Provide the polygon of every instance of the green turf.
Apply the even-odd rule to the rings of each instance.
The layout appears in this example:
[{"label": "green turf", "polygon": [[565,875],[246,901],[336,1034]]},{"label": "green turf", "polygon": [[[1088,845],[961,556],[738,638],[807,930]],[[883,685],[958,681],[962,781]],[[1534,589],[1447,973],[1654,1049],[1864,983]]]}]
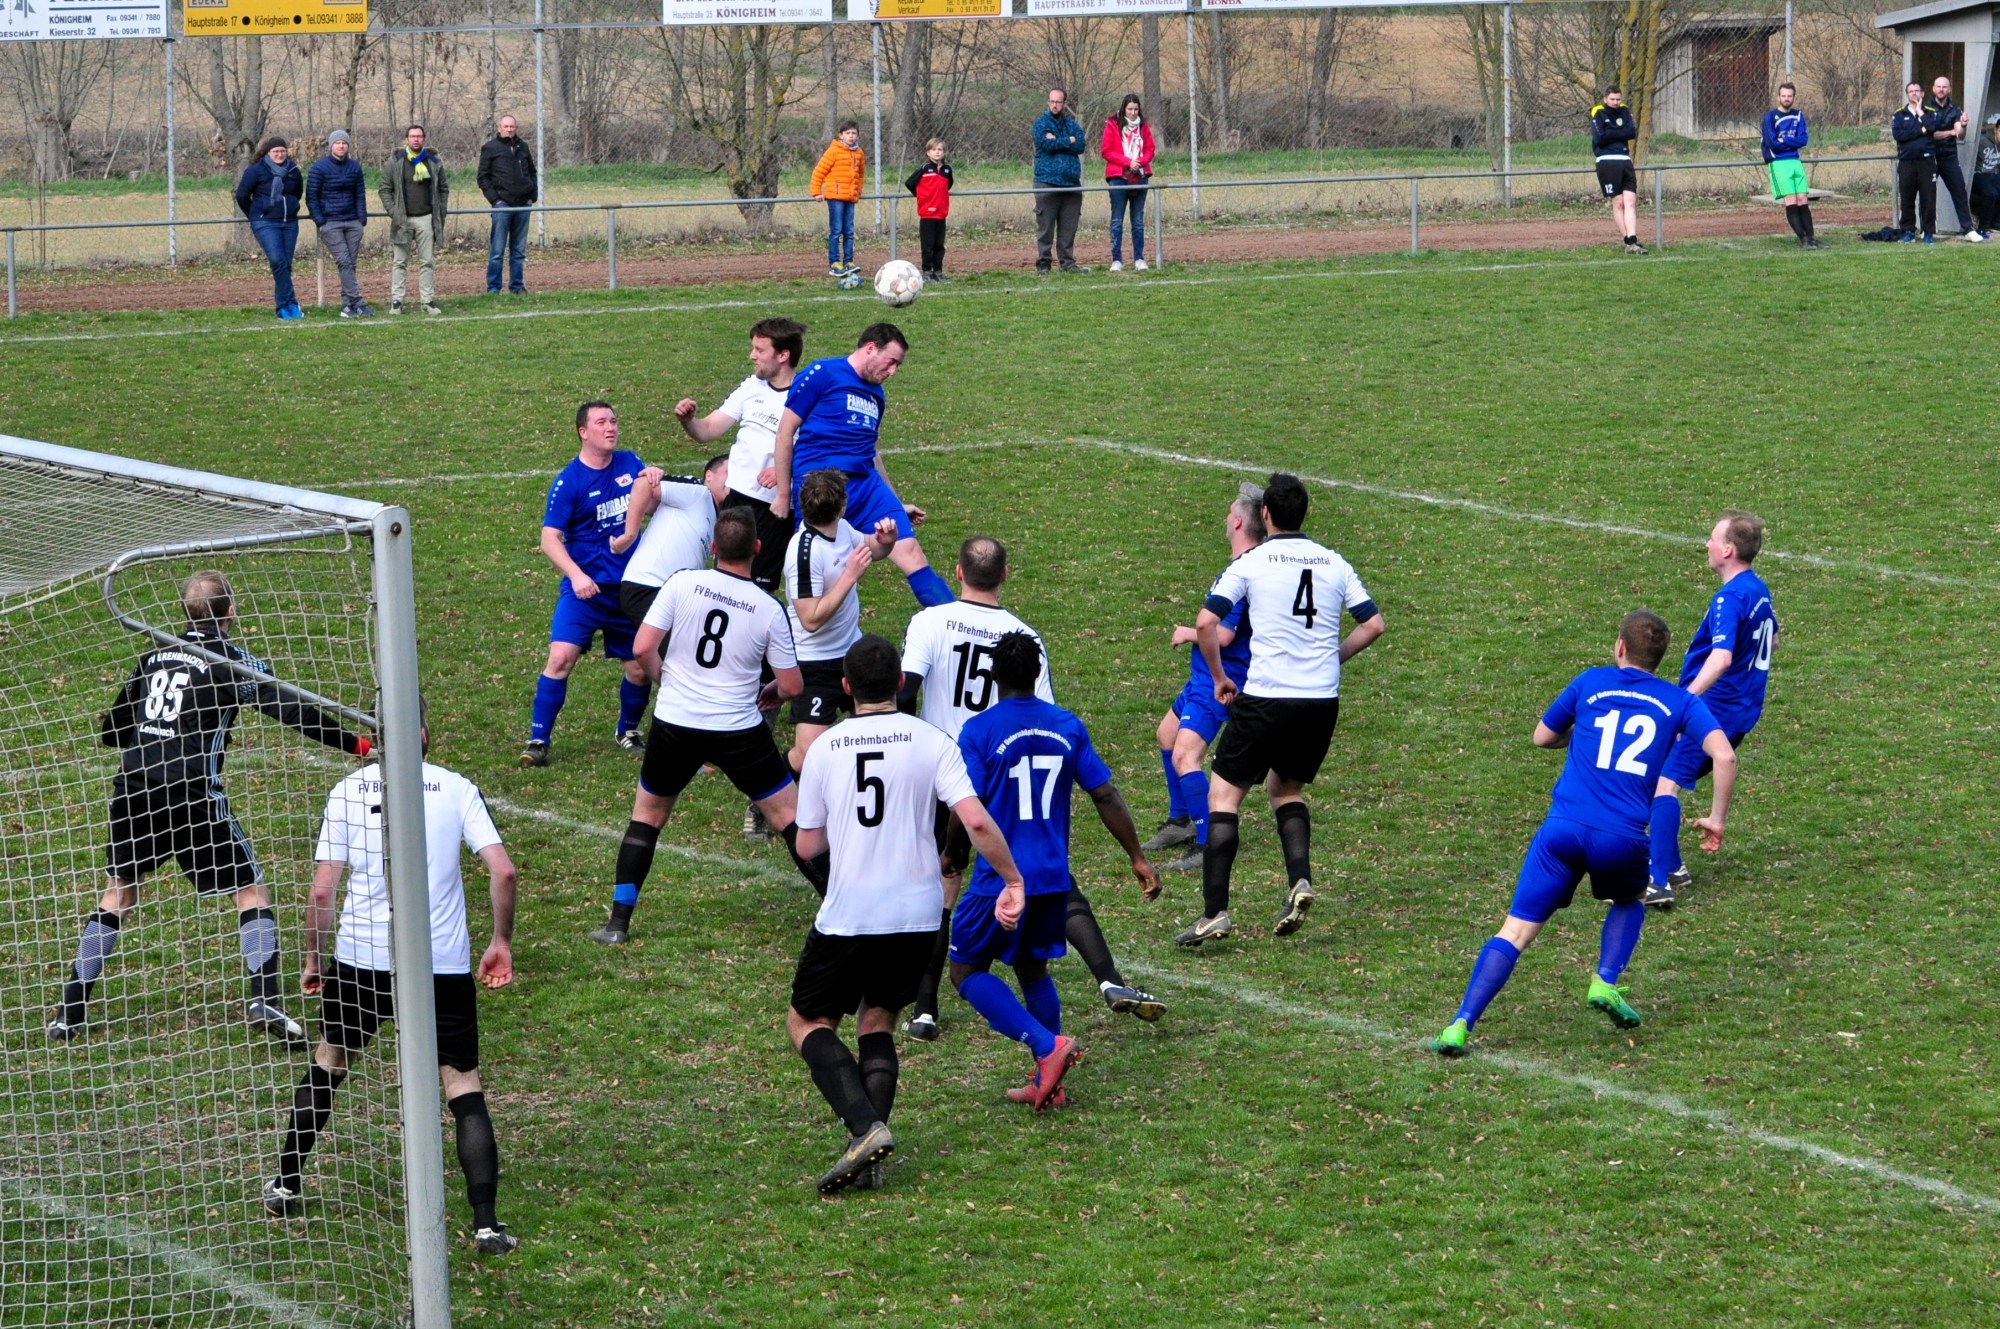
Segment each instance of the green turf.
[{"label": "green turf", "polygon": [[[1191,879],[1147,907],[1082,808],[1076,868],[1131,976],[1173,1003],[1156,1028],[1106,1013],[1074,959],[1057,970],[1085,1054],[1067,1112],[1035,1120],[999,1097],[1028,1064],[948,997],[944,1043],[906,1048],[889,1190],[822,1201],[810,1186],[841,1140],[781,1031],[787,981],[811,902],[781,850],[740,844],[737,798],[704,779],[665,837],[711,857],[661,856],[624,952],[593,948],[634,768],[609,742],[616,670],[580,666],[549,770],[515,769],[555,580],[534,547],[545,476],[570,456],[573,403],[607,395],[648,460],[694,462],[668,413],[682,394],[713,404],[740,378],[746,324],[783,310],[814,324],[808,353],[832,353],[880,307],[815,284],[534,298],[535,319],[460,318],[278,328],[250,313],[27,318],[0,333],[0,427],[13,434],[405,502],[416,516],[424,664],[440,760],[475,777],[493,800],[524,879],[515,989],[484,1000],[488,1078],[506,1171],[501,1210],[527,1244],[500,1264],[454,1257],[456,1316],[467,1324],[986,1324],[1984,1324],[1996,1314],[1990,892],[1996,482],[1981,342],[1994,258],[1979,247],[1840,247],[1811,256],[1773,238],[1611,262],[1606,252],[1171,271],[1165,281],[966,279],[899,315],[914,349],[890,390],[889,445],[890,467],[903,493],[928,507],[934,563],[975,530],[1005,537],[1017,562],[1007,601],[1049,639],[1058,697],[1081,712],[1145,823],[1164,806],[1152,729],[1185,669],[1166,641],[1225,558],[1220,519],[1237,477],[1284,464],[1318,479],[1309,527],[1357,565],[1390,629],[1346,674],[1342,725],[1314,803],[1319,904],[1296,939],[1271,939],[1281,872],[1267,813],[1246,815],[1234,939],[1185,955],[1167,941],[1199,908]],[[1782,634],[1765,722],[1750,742],[1728,842],[1672,916],[1651,919],[1627,980],[1646,1025],[1622,1035],[1584,1004],[1599,908],[1559,917],[1453,1065],[1423,1049],[1452,1013],[1479,943],[1497,922],[1559,760],[1527,742],[1536,715],[1576,670],[1605,660],[1622,611],[1654,606],[1684,642],[1710,585],[1698,541],[1725,505],[1762,512]],[[869,627],[898,637],[914,602],[881,570],[862,586]]]}]

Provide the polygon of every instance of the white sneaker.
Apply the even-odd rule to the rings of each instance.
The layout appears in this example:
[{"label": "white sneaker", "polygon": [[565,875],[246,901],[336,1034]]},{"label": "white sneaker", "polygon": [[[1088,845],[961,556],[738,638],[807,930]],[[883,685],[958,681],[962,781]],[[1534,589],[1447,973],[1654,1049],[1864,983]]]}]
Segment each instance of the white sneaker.
[{"label": "white sneaker", "polygon": [[1116,273],[1123,271],[1123,265],[1121,261],[1117,260],[1113,260],[1109,267],[1109,272]]},{"label": "white sneaker", "polygon": [[1134,269],[1137,271],[1144,271],[1148,270],[1148,264],[1142,257],[1134,261]]},{"label": "white sneaker", "polygon": [[1977,230],[1969,230],[1964,233],[1962,238],[1968,242],[1983,242],[1986,238],[1984,234]]}]

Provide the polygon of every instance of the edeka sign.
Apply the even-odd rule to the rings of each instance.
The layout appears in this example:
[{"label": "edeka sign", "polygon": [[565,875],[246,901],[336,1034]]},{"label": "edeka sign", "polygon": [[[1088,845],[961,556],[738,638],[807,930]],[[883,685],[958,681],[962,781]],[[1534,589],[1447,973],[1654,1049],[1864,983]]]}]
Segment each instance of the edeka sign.
[{"label": "edeka sign", "polygon": [[833,0],[662,0],[662,23],[669,26],[688,25],[761,24],[817,24],[830,22],[834,19]]},{"label": "edeka sign", "polygon": [[167,0],[0,0],[0,43],[52,40],[144,38],[158,39],[167,36]]},{"label": "edeka sign", "polygon": [[368,28],[367,0],[183,0],[183,32],[186,37],[205,37],[361,32]]},{"label": "edeka sign", "polygon": [[850,21],[882,21],[924,19],[963,19],[1005,17],[1012,15],[1012,0],[848,0],[847,15]]}]

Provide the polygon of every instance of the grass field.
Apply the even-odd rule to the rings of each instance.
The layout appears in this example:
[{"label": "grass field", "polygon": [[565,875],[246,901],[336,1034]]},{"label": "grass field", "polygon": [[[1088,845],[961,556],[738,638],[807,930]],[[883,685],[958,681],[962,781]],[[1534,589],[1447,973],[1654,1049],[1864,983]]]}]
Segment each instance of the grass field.
[{"label": "grass field", "polygon": [[[1271,938],[1281,868],[1268,814],[1250,805],[1237,875],[1237,938],[1189,955],[1168,940],[1199,908],[1194,880],[1145,906],[1093,818],[1078,818],[1076,869],[1129,973],[1173,1005],[1158,1027],[1107,1014],[1074,959],[1056,972],[1086,1059],[1071,1075],[1072,1109],[1035,1120],[1000,1099],[1026,1063],[948,994],[946,1041],[905,1047],[889,1190],[822,1201],[810,1185],[841,1139],[781,1031],[788,978],[813,903],[779,848],[746,848],[734,834],[741,803],[715,778],[689,792],[651,880],[628,949],[608,954],[582,939],[602,915],[635,767],[610,741],[617,671],[580,666],[549,770],[515,769],[556,580],[534,547],[545,480],[571,453],[574,403],[608,396],[647,460],[694,462],[669,413],[682,394],[712,404],[740,377],[747,323],[783,311],[812,323],[808,354],[837,352],[880,307],[812,285],[534,299],[528,314],[280,328],[250,313],[22,319],[0,336],[0,431],[408,504],[417,521],[423,662],[440,759],[483,785],[523,873],[516,987],[483,1002],[488,1079],[505,1165],[501,1210],[526,1244],[505,1263],[455,1258],[455,1315],[468,1324],[1071,1324],[1968,1325],[1994,1322],[2000,1269],[1991,1053],[1993,671],[2000,565],[1984,327],[1993,259],[1978,247],[1843,246],[1814,256],[1773,240],[1616,261],[1584,254],[1209,269],[1149,282],[975,279],[933,293],[900,319],[913,344],[884,428],[899,489],[932,512],[922,537],[936,564],[974,531],[1005,538],[1018,566],[1005,598],[1049,640],[1058,698],[1081,713],[1143,823],[1164,808],[1152,728],[1185,674],[1167,640],[1226,557],[1220,518],[1237,479],[1288,466],[1314,480],[1310,530],[1350,558],[1385,611],[1389,635],[1347,672],[1341,729],[1313,801],[1320,905],[1297,938]],[[1784,623],[1765,721],[1749,744],[1728,843],[1675,914],[1651,919],[1628,977],[1645,1026],[1623,1035],[1582,1005],[1601,910],[1581,903],[1524,959],[1463,1063],[1439,1064],[1422,1046],[1456,1007],[1469,963],[1501,914],[1559,761],[1527,742],[1541,708],[1578,669],[1606,660],[1619,614],[1643,604],[1666,614],[1681,648],[1710,586],[1699,543],[1717,509],[1734,504],[1770,521],[1764,571]],[[915,602],[886,570],[862,586],[869,628],[897,637]]]}]

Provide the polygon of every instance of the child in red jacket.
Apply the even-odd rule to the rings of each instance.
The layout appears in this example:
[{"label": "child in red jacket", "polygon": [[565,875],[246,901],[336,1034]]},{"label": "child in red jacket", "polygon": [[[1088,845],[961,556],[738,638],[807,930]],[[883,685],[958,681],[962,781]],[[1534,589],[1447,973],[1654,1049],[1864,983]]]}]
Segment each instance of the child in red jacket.
[{"label": "child in red jacket", "polygon": [[915,195],[920,229],[921,267],[926,282],[944,281],[943,267],[946,223],[949,211],[953,172],[945,157],[945,142],[934,137],[926,144],[926,160],[905,181],[906,188]]},{"label": "child in red jacket", "polygon": [[1107,118],[1100,143],[1111,201],[1110,235],[1112,272],[1122,272],[1123,220],[1129,208],[1135,270],[1146,271],[1144,217],[1155,146],[1150,127],[1144,118],[1139,96],[1127,93],[1117,114]]}]

